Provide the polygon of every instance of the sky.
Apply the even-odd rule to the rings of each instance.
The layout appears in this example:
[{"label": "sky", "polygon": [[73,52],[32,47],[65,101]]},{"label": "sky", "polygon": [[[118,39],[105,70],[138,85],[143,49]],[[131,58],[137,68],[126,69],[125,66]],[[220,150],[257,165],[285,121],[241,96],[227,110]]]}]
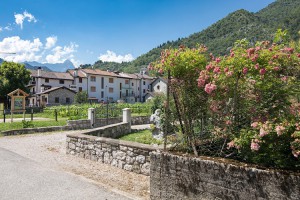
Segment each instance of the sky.
[{"label": "sky", "polygon": [[[188,36],[204,29],[231,13],[239,9],[243,9],[253,12],[257,12],[275,0],[0,0],[0,57],[6,60],[15,62],[36,61],[43,63],[60,63],[69,58],[77,67],[81,64],[92,64],[99,60],[105,61],[126,62],[132,60],[165,42]],[[9,52],[17,54],[4,54]]]}]

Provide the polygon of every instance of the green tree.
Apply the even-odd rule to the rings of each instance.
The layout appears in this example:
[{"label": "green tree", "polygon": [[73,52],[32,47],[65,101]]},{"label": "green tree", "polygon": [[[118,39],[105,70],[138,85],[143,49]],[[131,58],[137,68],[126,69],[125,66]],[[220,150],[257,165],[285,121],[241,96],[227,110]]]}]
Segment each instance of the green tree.
[{"label": "green tree", "polygon": [[30,72],[26,69],[24,65],[12,62],[8,62],[4,61],[0,66],[0,99],[6,99],[6,95],[14,90],[19,88],[27,92],[27,90],[26,86],[30,80]]},{"label": "green tree", "polygon": [[78,92],[75,96],[75,103],[79,103],[80,104],[84,103],[88,103],[88,95],[86,91],[80,91],[82,92]]}]

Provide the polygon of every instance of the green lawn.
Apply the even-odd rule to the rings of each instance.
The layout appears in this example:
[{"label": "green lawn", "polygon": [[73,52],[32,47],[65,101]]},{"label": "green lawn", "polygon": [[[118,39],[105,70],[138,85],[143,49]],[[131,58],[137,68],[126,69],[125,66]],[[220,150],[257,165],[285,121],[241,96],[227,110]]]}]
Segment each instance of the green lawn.
[{"label": "green lawn", "polygon": [[[49,119],[48,121],[32,121],[33,126],[36,127],[40,127],[57,126],[62,126],[66,125],[66,119],[61,119],[57,121]],[[18,129],[23,129],[23,123],[21,122],[15,122],[11,123],[0,123],[0,132],[3,131]]]},{"label": "green lawn", "polygon": [[141,130],[141,131],[133,133],[120,137],[119,139],[122,140],[136,142],[146,144],[158,144],[158,145],[162,144],[162,141],[160,140],[154,139],[152,136],[152,132],[149,130]]}]

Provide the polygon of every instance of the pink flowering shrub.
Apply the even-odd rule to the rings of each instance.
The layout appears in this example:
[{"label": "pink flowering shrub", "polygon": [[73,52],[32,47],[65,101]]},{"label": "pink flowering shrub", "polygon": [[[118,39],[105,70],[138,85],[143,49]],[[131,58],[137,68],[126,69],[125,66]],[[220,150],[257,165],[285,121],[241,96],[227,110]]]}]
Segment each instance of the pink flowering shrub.
[{"label": "pink flowering shrub", "polygon": [[300,146],[300,136],[295,132],[300,131],[300,117],[300,106],[298,98],[300,91],[300,66],[299,47],[295,45],[291,47],[280,44],[273,44],[267,41],[259,42],[252,46],[245,40],[236,41],[234,48],[230,50],[230,56],[215,57],[211,54],[207,55],[205,46],[193,49],[186,48],[182,46],[178,49],[169,49],[162,52],[160,61],[153,64],[152,68],[163,73],[170,72],[172,82],[170,86],[173,96],[177,111],[173,113],[178,117],[183,130],[188,136],[190,144],[195,145],[193,149],[195,154],[197,141],[193,139],[197,132],[203,137],[203,129],[206,137],[208,132],[210,139],[224,141],[228,148],[236,152],[242,160],[268,166],[284,168],[299,168]]}]

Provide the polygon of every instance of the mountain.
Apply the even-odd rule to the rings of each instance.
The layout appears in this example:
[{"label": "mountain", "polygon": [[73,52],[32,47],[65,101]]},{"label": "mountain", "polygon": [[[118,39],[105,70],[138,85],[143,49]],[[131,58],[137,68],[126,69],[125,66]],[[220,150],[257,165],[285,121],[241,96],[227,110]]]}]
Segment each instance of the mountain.
[{"label": "mountain", "polygon": [[229,52],[235,41],[241,39],[246,38],[254,44],[256,41],[265,40],[272,40],[277,29],[287,29],[290,35],[292,40],[298,40],[300,35],[298,33],[300,30],[300,0],[277,0],[269,5],[265,8],[256,13],[249,12],[245,10],[238,10],[230,14],[224,18],[218,21],[202,31],[191,35],[185,38],[180,38],[175,41],[168,41],[151,50],[147,53],[140,56],[131,62],[125,63],[119,63],[98,61],[92,66],[95,68],[116,70],[128,72],[138,72],[142,66],[143,67],[160,58],[160,53],[163,49],[172,48],[176,48],[180,45],[184,45],[191,48],[196,46],[198,44],[204,44],[208,47],[208,51],[213,53],[215,55],[223,55]]},{"label": "mountain", "polygon": [[34,62],[25,62],[25,64],[28,64],[34,67],[38,67],[47,68],[51,70],[49,71],[65,72],[68,69],[74,69],[75,67],[73,63],[69,60],[66,60],[62,63],[57,63],[53,64],[49,63],[41,63],[33,61]]}]

